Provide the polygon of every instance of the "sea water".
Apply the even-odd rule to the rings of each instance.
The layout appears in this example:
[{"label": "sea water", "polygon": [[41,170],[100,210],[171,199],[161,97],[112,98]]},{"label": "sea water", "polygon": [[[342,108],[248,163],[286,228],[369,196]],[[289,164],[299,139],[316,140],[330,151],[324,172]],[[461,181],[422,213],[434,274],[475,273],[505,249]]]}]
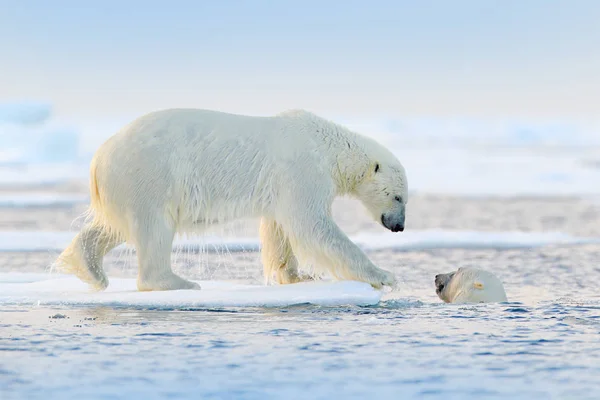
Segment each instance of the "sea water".
[{"label": "sea water", "polygon": [[[136,262],[134,250],[121,246],[104,259],[111,284],[105,292],[94,293],[72,276],[63,276],[49,266],[78,229],[73,221],[85,208],[87,167],[92,150],[113,131],[91,136],[70,126],[54,122],[42,104],[24,114],[18,109],[0,111],[0,140],[3,144],[0,153],[0,399],[129,399],[133,398],[264,399],[465,399],[600,399],[600,151],[596,127],[549,122],[545,124],[491,124],[468,121],[345,121],[385,142],[405,163],[412,192],[407,209],[407,230],[401,234],[390,234],[362,215],[356,204],[342,202],[335,212],[336,221],[376,264],[395,273],[400,283],[394,290],[378,291],[360,282],[317,282],[288,286],[264,286],[255,227],[223,236],[212,233],[203,238],[177,238],[172,264],[176,273],[201,283],[202,291],[140,293],[135,290]],[[504,282],[508,303],[459,305],[443,303],[435,294],[434,275],[470,265],[491,271]],[[70,142],[62,154],[44,152],[47,142]]]}]

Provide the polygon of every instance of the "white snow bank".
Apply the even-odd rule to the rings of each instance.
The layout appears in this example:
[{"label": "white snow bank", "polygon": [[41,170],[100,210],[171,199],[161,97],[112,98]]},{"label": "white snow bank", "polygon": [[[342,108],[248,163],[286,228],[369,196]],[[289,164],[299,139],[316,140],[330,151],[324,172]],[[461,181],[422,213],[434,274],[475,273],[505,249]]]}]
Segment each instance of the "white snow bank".
[{"label": "white snow bank", "polygon": [[198,281],[202,290],[190,290],[147,292],[137,292],[136,279],[124,279],[110,278],[110,286],[104,292],[91,292],[86,284],[74,277],[46,274],[0,273],[0,305],[100,305],[109,306],[169,308],[212,307],[277,307],[308,303],[323,306],[354,305],[373,305],[378,303],[383,293],[364,283],[351,281],[329,282],[305,282],[296,284],[267,286],[242,284],[220,281]]},{"label": "white snow bank", "polygon": [[62,183],[71,181],[76,182],[86,183],[89,178],[89,164],[78,162],[48,163],[2,163],[0,153],[0,185],[11,186],[39,186]]},{"label": "white snow bank", "polygon": [[42,192],[38,193],[34,192],[27,192],[25,193],[6,193],[0,194],[0,207],[9,208],[45,207],[65,206],[69,206],[77,204],[87,204],[89,201],[89,196],[77,193],[52,193]]},{"label": "white snow bank", "polygon": [[[594,243],[600,243],[600,237],[577,237],[558,232],[489,232],[467,231],[433,230],[409,231],[399,234],[393,234],[386,231],[381,233],[363,233],[350,236],[350,239],[366,250],[392,249],[405,251],[450,248],[481,249],[485,248],[492,249],[528,248],[550,245],[574,245]],[[0,231],[0,251],[26,252],[31,251],[61,251],[70,242],[77,232],[25,231]],[[260,243],[256,237],[222,237],[211,235],[187,238],[177,237],[174,243],[174,247],[192,250],[196,249],[208,252],[237,251],[259,251]]]}]

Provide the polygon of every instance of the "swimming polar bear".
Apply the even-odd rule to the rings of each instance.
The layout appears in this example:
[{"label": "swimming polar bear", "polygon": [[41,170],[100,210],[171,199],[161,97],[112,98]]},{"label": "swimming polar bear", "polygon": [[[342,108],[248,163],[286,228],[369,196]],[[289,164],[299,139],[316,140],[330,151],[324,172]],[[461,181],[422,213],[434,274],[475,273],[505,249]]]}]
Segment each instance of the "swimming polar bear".
[{"label": "swimming polar bear", "polygon": [[284,284],[302,281],[298,266],[309,263],[314,271],[327,272],[334,278],[367,282],[376,288],[395,285],[395,275],[377,267],[340,229],[332,219],[331,208],[335,196],[350,195],[359,199],[381,225],[393,232],[404,231],[407,184],[405,169],[395,156],[379,143],[306,111],[290,111],[269,117],[255,117],[198,109],[168,109],[147,114],[130,123],[101,145],[93,157],[90,168],[91,221],[84,226],[54,264],[64,271],[75,275],[96,290],[104,290],[108,285],[108,279],[102,267],[102,259],[110,250],[124,242],[135,245],[138,262],[137,288],[141,291],[187,289],[199,289],[198,284],[179,277],[171,269],[172,242],[176,233],[201,233],[208,225],[240,218],[260,217],[261,258],[267,284],[275,274],[277,283]]},{"label": "swimming polar bear", "polygon": [[489,272],[481,269],[463,267],[454,272],[436,275],[435,280],[436,292],[439,298],[447,303],[477,303],[500,302],[507,302],[507,297],[502,283],[496,276]]}]

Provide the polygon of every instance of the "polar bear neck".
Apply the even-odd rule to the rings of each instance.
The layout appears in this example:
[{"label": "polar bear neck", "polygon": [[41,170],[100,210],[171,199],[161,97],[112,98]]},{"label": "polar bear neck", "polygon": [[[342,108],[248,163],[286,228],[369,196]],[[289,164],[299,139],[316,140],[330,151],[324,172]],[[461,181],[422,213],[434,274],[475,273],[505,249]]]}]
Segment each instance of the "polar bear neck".
[{"label": "polar bear neck", "polygon": [[380,149],[380,145],[372,139],[355,132],[343,126],[307,111],[299,109],[292,109],[278,114],[277,116],[302,124],[304,128],[317,133],[315,137],[322,147],[322,154],[335,155],[329,160],[329,165],[336,188],[336,195],[353,195],[359,185],[368,175],[374,169],[375,163],[370,155]]},{"label": "polar bear neck", "polygon": [[367,175],[372,163],[366,150],[366,138],[347,130],[344,134],[343,142],[339,144],[339,151],[335,160],[333,176],[337,189],[339,195],[354,194],[357,188]]},{"label": "polar bear neck", "polygon": [[337,195],[353,195],[360,183],[367,177],[368,173],[371,169],[372,160],[368,157],[369,139],[338,125],[334,125],[322,130],[322,138],[324,142],[329,148],[333,148],[337,151],[327,153],[336,155],[331,161],[332,177],[335,183]]},{"label": "polar bear neck", "polygon": [[303,124],[309,123],[310,129],[316,131],[316,137],[325,150],[321,153],[334,155],[334,157],[328,160],[337,195],[352,195],[358,186],[367,175],[372,163],[368,155],[369,148],[373,146],[373,141],[340,125],[304,110],[289,110],[278,115],[290,118],[299,118]]}]

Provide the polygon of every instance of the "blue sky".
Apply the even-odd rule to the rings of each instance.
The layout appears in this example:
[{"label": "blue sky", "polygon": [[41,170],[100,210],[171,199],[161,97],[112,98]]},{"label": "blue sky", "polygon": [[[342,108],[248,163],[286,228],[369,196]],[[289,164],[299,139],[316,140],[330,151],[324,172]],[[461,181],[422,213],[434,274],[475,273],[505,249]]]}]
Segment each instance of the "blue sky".
[{"label": "blue sky", "polygon": [[108,115],[138,113],[166,107],[199,107],[258,114],[268,114],[295,107],[336,114],[445,115],[596,116],[600,108],[600,1],[507,0],[337,1],[290,0],[270,1],[111,1],[49,1],[0,1],[0,101],[33,99],[52,102],[60,114]]}]

